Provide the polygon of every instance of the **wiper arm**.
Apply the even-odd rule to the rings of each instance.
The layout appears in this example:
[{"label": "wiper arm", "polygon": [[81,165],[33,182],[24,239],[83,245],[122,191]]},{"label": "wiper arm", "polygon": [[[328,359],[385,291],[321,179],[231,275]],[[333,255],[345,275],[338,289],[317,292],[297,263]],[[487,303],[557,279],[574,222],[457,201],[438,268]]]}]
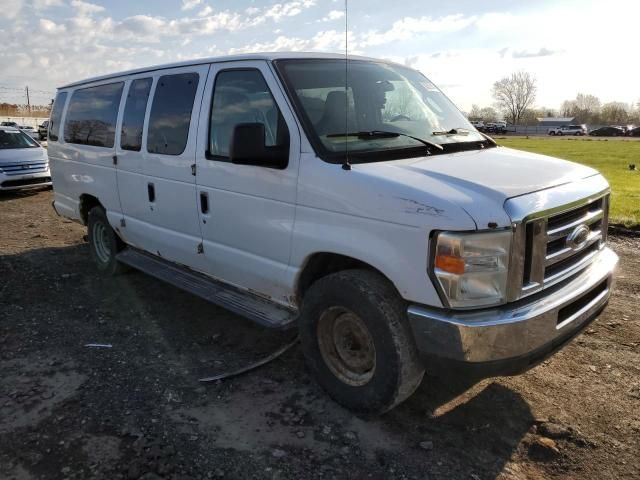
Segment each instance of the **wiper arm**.
[{"label": "wiper arm", "polygon": [[468,135],[470,131],[468,129],[462,128],[453,128],[447,131],[436,131],[432,132],[431,136],[460,135]]},{"label": "wiper arm", "polygon": [[392,138],[395,138],[400,136],[407,137],[419,142],[428,147],[437,149],[441,151],[445,149],[440,145],[418,137],[402,133],[396,132],[377,130],[373,130],[371,131],[350,132],[338,134],[329,134],[325,136],[329,138],[340,137],[356,137],[360,139]]}]

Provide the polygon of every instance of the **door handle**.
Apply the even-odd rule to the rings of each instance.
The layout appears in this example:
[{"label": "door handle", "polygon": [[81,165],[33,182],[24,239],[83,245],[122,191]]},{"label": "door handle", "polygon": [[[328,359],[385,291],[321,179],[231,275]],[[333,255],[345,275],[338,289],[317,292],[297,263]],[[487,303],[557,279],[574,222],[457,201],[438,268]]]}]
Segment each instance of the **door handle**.
[{"label": "door handle", "polygon": [[208,194],[205,192],[200,192],[200,201],[201,211],[204,215],[209,213],[209,205]]},{"label": "door handle", "polygon": [[155,187],[153,183],[148,183],[148,196],[149,202],[155,202]]}]

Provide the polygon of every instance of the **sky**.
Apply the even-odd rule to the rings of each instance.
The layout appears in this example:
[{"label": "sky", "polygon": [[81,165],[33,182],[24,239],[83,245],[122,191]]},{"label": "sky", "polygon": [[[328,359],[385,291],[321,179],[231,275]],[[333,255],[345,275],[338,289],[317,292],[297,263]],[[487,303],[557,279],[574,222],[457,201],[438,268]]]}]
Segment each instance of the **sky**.
[{"label": "sky", "polygon": [[[637,59],[640,1],[539,0],[499,1],[458,0],[454,2],[421,0],[348,0],[348,52],[393,60],[419,70],[442,89],[462,110],[468,111],[472,104],[492,105],[491,84],[512,72],[523,70],[534,74],[538,84],[537,107],[557,108],[580,92],[598,96],[603,101],[639,102],[640,98],[640,63]],[[133,68],[183,60],[244,52],[287,51],[312,51],[345,52],[345,0],[92,0],[0,0],[0,102],[25,103],[24,86],[29,85],[32,104],[48,103],[56,87],[75,80]]]}]

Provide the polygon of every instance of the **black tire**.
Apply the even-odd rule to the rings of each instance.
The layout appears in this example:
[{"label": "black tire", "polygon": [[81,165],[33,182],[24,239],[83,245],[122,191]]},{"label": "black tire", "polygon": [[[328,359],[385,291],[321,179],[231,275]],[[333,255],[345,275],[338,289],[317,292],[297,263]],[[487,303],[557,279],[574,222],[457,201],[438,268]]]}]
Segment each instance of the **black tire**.
[{"label": "black tire", "polygon": [[[311,372],[318,382],[335,401],[352,410],[367,413],[384,413],[409,397],[421,383],[424,373],[424,367],[420,361],[406,313],[406,304],[390,282],[375,272],[363,270],[346,270],[323,277],[311,286],[304,297],[299,323],[300,337],[306,362]],[[370,349],[359,345],[358,335],[344,336],[335,333],[340,319],[356,317],[366,330],[373,347],[373,367],[354,374],[350,370],[348,375],[341,373],[346,362],[337,350],[345,351],[345,344],[349,343],[347,354],[367,365],[363,358],[370,356]],[[326,340],[327,322],[331,322],[335,312],[341,312],[333,322],[331,340]],[[340,347],[334,342],[337,335],[342,340]]]},{"label": "black tire", "polygon": [[106,275],[116,275],[127,271],[126,266],[117,261],[116,254],[126,246],[117,235],[108,222],[105,211],[102,207],[94,207],[89,211],[87,224],[88,230],[88,235],[91,257],[98,270]]}]

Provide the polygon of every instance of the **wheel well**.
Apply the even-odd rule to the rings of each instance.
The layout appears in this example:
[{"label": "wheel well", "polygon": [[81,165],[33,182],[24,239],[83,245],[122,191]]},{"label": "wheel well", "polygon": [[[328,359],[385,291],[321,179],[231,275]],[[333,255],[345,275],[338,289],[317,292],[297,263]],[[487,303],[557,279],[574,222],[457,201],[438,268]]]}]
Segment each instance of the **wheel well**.
[{"label": "wheel well", "polygon": [[305,264],[298,278],[296,289],[296,296],[298,303],[300,303],[309,287],[316,281],[323,277],[339,271],[351,269],[364,269],[376,272],[386,278],[381,272],[372,266],[360,260],[351,257],[333,253],[316,253],[311,256]]},{"label": "wheel well", "polygon": [[94,207],[98,206],[103,207],[99,200],[95,197],[91,195],[87,194],[80,195],[80,203],[79,210],[82,221],[85,226],[88,222],[88,215],[90,210]]}]

